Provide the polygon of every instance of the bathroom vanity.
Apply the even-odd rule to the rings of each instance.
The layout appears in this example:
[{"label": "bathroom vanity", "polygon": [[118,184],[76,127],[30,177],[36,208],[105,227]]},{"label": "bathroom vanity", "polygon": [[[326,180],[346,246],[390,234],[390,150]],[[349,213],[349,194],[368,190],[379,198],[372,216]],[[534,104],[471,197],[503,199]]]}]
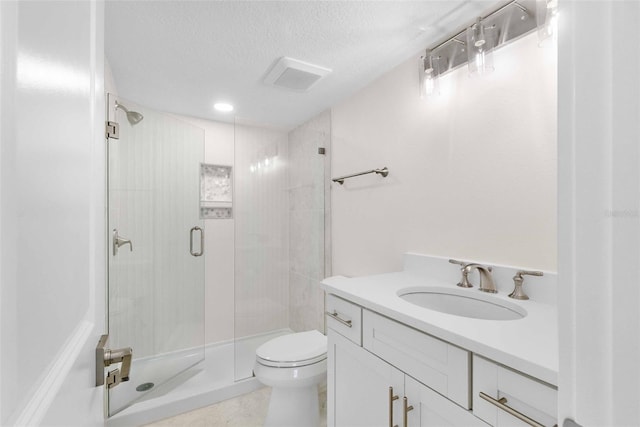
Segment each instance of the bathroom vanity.
[{"label": "bathroom vanity", "polygon": [[322,286],[326,293],[326,310],[328,345],[328,426],[480,426],[535,425],[554,426],[557,422],[557,388],[558,352],[555,295],[556,276],[552,273],[526,280],[524,287],[532,299],[524,301],[513,300],[507,296],[512,290],[515,268],[494,266],[492,274],[498,289],[497,295],[478,291],[478,277],[468,276],[475,287],[465,289],[455,286],[460,278],[460,268],[448,263],[447,259],[406,254],[403,272],[355,278],[333,277],[324,280]]}]

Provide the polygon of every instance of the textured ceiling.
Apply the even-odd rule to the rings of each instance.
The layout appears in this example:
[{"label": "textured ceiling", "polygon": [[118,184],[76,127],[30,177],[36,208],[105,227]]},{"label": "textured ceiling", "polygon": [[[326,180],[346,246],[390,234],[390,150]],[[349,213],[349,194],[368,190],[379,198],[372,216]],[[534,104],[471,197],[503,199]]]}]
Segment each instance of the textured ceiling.
[{"label": "textured ceiling", "polygon": [[[242,121],[290,129],[347,97],[408,58],[472,21],[475,16],[491,7],[492,2],[482,1],[106,1],[106,52],[120,96],[163,111],[216,120],[229,120],[212,109],[215,102],[226,101],[236,106],[235,115]],[[284,55],[332,69],[331,73],[306,93],[298,93],[265,85],[262,80],[276,60]]]}]

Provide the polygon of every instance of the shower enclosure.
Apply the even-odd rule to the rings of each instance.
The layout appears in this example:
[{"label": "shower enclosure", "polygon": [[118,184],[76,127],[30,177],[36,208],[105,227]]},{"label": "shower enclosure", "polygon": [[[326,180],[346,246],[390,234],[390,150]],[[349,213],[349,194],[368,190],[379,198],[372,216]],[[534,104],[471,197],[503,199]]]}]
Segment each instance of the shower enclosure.
[{"label": "shower enclosure", "polygon": [[108,138],[108,222],[110,247],[108,253],[108,327],[110,348],[132,347],[133,351],[132,379],[108,390],[108,412],[111,416],[144,397],[149,391],[204,359],[204,291],[203,222],[199,217],[199,169],[204,153],[204,131],[173,117],[109,95],[108,120],[119,127],[118,138]]},{"label": "shower enclosure", "polygon": [[[161,113],[110,94],[107,121],[119,123],[119,139],[108,138],[108,219],[109,231],[108,323],[110,348],[132,347],[133,357],[130,380],[108,390],[108,412],[110,425],[141,424],[255,390],[261,386],[253,376],[256,348],[271,338],[286,333],[315,329],[324,332],[323,295],[318,283],[326,274],[325,239],[328,152],[330,141],[330,116],[328,112],[290,132],[247,125],[206,121]],[[225,197],[209,201],[207,187],[219,185],[216,176],[207,177],[206,170],[224,170]],[[211,216],[209,209],[223,209]],[[207,247],[203,247],[205,227]]]}]

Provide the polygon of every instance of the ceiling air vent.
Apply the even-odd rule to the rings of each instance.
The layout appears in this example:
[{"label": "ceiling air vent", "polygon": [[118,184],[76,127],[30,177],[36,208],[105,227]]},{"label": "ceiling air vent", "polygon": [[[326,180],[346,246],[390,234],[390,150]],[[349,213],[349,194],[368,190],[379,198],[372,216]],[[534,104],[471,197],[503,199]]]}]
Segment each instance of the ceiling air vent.
[{"label": "ceiling air vent", "polygon": [[273,66],[265,78],[264,83],[278,87],[300,92],[306,92],[322,78],[331,72],[332,70],[305,62],[286,57],[281,57]]}]

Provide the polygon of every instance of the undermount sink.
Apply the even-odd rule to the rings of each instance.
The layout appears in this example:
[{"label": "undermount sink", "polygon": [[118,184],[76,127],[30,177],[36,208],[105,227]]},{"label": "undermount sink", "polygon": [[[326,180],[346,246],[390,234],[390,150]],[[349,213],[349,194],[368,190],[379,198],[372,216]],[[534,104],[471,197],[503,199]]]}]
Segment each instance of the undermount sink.
[{"label": "undermount sink", "polygon": [[526,310],[515,304],[498,299],[490,295],[484,295],[476,289],[460,289],[440,287],[425,287],[417,288],[400,289],[398,296],[408,302],[424,308],[452,315],[487,320],[516,320],[524,318],[527,314]]}]

